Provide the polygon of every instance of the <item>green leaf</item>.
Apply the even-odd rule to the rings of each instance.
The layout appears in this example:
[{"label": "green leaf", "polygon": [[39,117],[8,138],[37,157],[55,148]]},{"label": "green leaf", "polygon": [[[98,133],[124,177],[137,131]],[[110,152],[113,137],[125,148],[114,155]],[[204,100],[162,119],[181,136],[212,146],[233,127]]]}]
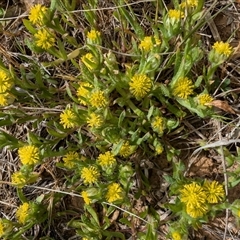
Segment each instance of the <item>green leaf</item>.
[{"label": "green leaf", "polygon": [[33,26],[29,20],[25,19],[22,20],[24,25],[27,29],[28,31],[34,35],[37,31],[38,30],[34,27]]},{"label": "green leaf", "polygon": [[94,224],[96,224],[99,228],[100,226],[100,225],[99,221],[98,216],[95,211],[92,207],[86,204],[85,204],[84,208],[91,214],[93,221],[94,219]]},{"label": "green leaf", "polygon": [[118,124],[119,129],[122,125],[122,123],[124,119],[126,116],[126,112],[127,111],[123,110],[120,115],[119,117]]}]

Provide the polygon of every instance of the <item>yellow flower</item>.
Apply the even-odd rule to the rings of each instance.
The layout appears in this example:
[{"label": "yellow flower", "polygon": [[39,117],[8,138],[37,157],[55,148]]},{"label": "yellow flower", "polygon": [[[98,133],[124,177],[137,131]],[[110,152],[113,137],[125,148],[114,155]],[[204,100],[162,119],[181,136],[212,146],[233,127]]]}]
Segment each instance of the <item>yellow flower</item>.
[{"label": "yellow flower", "polygon": [[39,149],[37,147],[30,145],[26,146],[24,146],[20,148],[19,148],[18,152],[20,159],[22,163],[22,164],[31,165],[37,164],[39,161]]},{"label": "yellow flower", "polygon": [[88,100],[90,96],[91,90],[93,87],[92,85],[86,82],[84,82],[80,84],[80,86],[77,91],[77,94],[79,102],[83,105],[86,106],[87,104],[86,100]]},{"label": "yellow flower", "polygon": [[139,47],[141,49],[148,52],[149,51],[153,48],[154,44],[153,45],[152,37],[150,36],[146,37],[144,37],[144,39],[140,42]]},{"label": "yellow flower", "polygon": [[131,78],[131,82],[129,83],[130,89],[130,91],[137,99],[142,98],[150,91],[152,83],[151,79],[146,75],[144,74],[136,74]]},{"label": "yellow flower", "polygon": [[96,67],[97,63],[96,60],[92,53],[89,53],[85,54],[85,55],[81,57],[81,60],[88,69],[91,70],[95,69],[97,66]]},{"label": "yellow flower", "polygon": [[0,237],[3,236],[4,232],[5,232],[4,229],[4,225],[2,219],[0,219]]},{"label": "yellow flower", "polygon": [[76,122],[76,116],[74,112],[72,111],[74,110],[69,109],[65,109],[60,115],[60,123],[62,124],[64,128],[72,128],[76,126],[75,120]]},{"label": "yellow flower", "polygon": [[95,30],[91,30],[91,31],[87,33],[87,38],[93,41],[97,40],[98,37],[100,37],[100,32]]},{"label": "yellow flower", "polygon": [[222,201],[225,196],[225,192],[222,184],[220,184],[216,181],[205,181],[203,187],[204,191],[206,194],[207,198],[207,202],[210,203],[217,203],[221,201]]},{"label": "yellow flower", "polygon": [[156,45],[160,45],[161,44],[161,40],[156,36],[154,36],[155,43]]},{"label": "yellow flower", "polygon": [[18,172],[13,173],[11,177],[12,181],[12,184],[17,186],[20,187],[24,187],[26,184],[27,183],[26,178],[22,173],[18,171]]},{"label": "yellow flower", "polygon": [[240,218],[240,209],[237,209],[237,213],[236,213],[239,218]]},{"label": "yellow flower", "polygon": [[106,107],[108,103],[107,98],[105,96],[104,92],[99,90],[98,90],[94,92],[93,92],[90,97],[89,101],[92,107],[101,108]]},{"label": "yellow flower", "polygon": [[8,75],[7,75],[5,71],[1,70],[0,71],[0,93],[4,93],[12,87],[12,82]]},{"label": "yellow flower", "polygon": [[212,48],[216,51],[215,52],[219,54],[220,55],[226,55],[224,56],[228,57],[230,56],[232,52],[232,47],[228,44],[230,43],[225,43],[221,41],[220,42],[216,42],[213,46]]},{"label": "yellow flower", "polygon": [[181,195],[180,198],[181,202],[185,203],[186,207],[186,210],[189,215],[194,218],[200,217],[204,215],[205,212],[206,214],[207,208],[206,206],[207,196],[204,190],[201,186],[194,182],[193,183],[184,185],[183,189],[181,190],[180,191]]},{"label": "yellow flower", "polygon": [[206,205],[199,205],[197,206],[186,206],[186,210],[187,214],[193,218],[196,218],[201,217],[206,213],[208,209],[207,209]]},{"label": "yellow flower", "polygon": [[30,10],[29,15],[29,20],[31,23],[36,24],[42,25],[43,21],[44,15],[47,11],[47,8],[46,7],[41,5],[42,4],[36,4],[38,5],[34,5]]},{"label": "yellow flower", "polygon": [[182,78],[179,78],[173,87],[173,95],[180,98],[186,99],[191,95],[193,94],[193,90],[194,86],[191,80],[186,77]]},{"label": "yellow flower", "polygon": [[156,116],[153,121],[152,123],[152,127],[154,131],[155,131],[161,135],[162,135],[166,127],[165,123],[165,119],[163,117],[157,116]]},{"label": "yellow flower", "polygon": [[8,104],[8,98],[6,98],[10,95],[7,93],[3,94],[5,93],[0,93],[0,106],[7,106]]},{"label": "yellow flower", "polygon": [[88,193],[86,191],[82,191],[81,194],[84,201],[88,206],[91,202],[91,198],[90,200]]},{"label": "yellow flower", "polygon": [[170,9],[168,13],[169,17],[169,18],[177,20],[181,20],[179,19],[184,18],[184,14],[181,10],[171,9],[171,11]]},{"label": "yellow flower", "polygon": [[100,166],[105,167],[114,166],[112,165],[116,164],[116,159],[115,159],[113,154],[109,151],[103,154],[100,154],[97,160]]},{"label": "yellow flower", "polygon": [[201,105],[209,105],[213,100],[213,98],[208,94],[201,94],[196,98],[198,99],[198,103]]},{"label": "yellow flower", "polygon": [[176,231],[171,234],[172,235],[172,239],[175,240],[182,240],[182,237],[180,233]]},{"label": "yellow flower", "polygon": [[183,8],[190,7],[197,7],[198,5],[198,0],[186,0],[184,1],[180,4],[180,8],[185,9]]},{"label": "yellow flower", "polygon": [[23,203],[18,209],[16,213],[16,216],[19,222],[19,223],[24,224],[25,224],[27,220],[29,215],[30,205],[27,203]]},{"label": "yellow flower", "polygon": [[90,166],[92,167],[86,168],[88,167],[84,167],[81,172],[81,177],[83,180],[85,184],[90,184],[95,183],[98,179],[99,178],[100,174],[96,167]]},{"label": "yellow flower", "polygon": [[120,200],[122,199],[122,195],[123,191],[120,185],[121,184],[116,183],[112,183],[112,184],[108,186],[108,190],[106,196],[107,201],[111,203],[115,201]]},{"label": "yellow flower", "polygon": [[102,118],[99,114],[91,113],[90,113],[89,117],[87,119],[88,126],[92,128],[97,128],[101,126],[103,122]]},{"label": "yellow flower", "polygon": [[68,153],[63,157],[64,165],[65,166],[68,168],[73,168],[75,165],[75,161],[79,159],[79,156],[77,152],[74,152],[72,151]]},{"label": "yellow flower", "polygon": [[129,142],[128,141],[124,143],[121,147],[120,152],[119,150],[119,155],[125,158],[129,157],[133,152],[133,147],[129,145]]},{"label": "yellow flower", "polygon": [[162,150],[164,150],[162,145],[160,144],[158,144],[155,148],[156,154],[159,155],[164,151]]},{"label": "yellow flower", "polygon": [[36,39],[36,45],[41,48],[46,50],[52,47],[53,45],[54,47],[55,40],[55,36],[46,29],[45,28],[43,29],[38,30],[36,34],[34,34],[34,36]]}]

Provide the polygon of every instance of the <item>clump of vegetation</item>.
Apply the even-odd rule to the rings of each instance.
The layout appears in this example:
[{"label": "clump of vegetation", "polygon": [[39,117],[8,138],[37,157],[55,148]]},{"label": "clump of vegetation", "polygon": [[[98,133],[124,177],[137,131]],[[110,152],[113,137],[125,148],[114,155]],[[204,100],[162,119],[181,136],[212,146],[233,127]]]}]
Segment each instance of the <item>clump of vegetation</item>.
[{"label": "clump of vegetation", "polygon": [[[181,135],[183,121],[191,115],[204,119],[209,117],[219,119],[214,108],[214,92],[220,83],[215,77],[216,70],[233,54],[233,49],[228,42],[215,42],[207,52],[198,32],[205,23],[204,0],[185,0],[181,2],[175,1],[172,9],[167,9],[162,1],[152,1],[152,6],[157,10],[155,19],[145,16],[150,25],[148,29],[140,23],[130,4],[123,1],[114,1],[111,16],[117,24],[112,34],[113,38],[109,40],[99,26],[99,0],[90,0],[78,12],[76,1],[52,1],[49,7],[38,4],[31,7],[28,18],[22,19],[28,35],[24,43],[18,43],[20,68],[0,62],[0,84],[1,126],[11,126],[15,124],[31,124],[31,130],[25,132],[23,137],[18,138],[9,132],[2,131],[0,137],[0,146],[16,151],[19,161],[19,168],[12,173],[10,185],[15,186],[20,203],[13,218],[0,218],[0,236],[4,239],[32,239],[29,231],[35,226],[40,226],[45,231],[48,224],[63,215],[68,216],[67,228],[73,229],[75,235],[85,240],[110,239],[126,239],[129,234],[138,239],[158,239],[160,226],[164,224],[169,228],[164,238],[173,240],[187,239],[190,229],[199,229],[202,224],[211,221],[217,214],[230,209],[238,220],[240,213],[238,200],[231,204],[227,201],[225,189],[236,184],[239,180],[236,176],[229,183],[203,178],[191,178],[184,175],[185,166],[180,157],[181,151],[168,141],[172,133]],[[142,158],[152,161],[165,155],[173,170],[164,177],[169,186],[169,199],[161,207],[172,212],[175,216],[163,224],[155,207],[146,208],[138,215],[134,213],[133,203],[150,190],[151,186],[142,171],[139,178],[143,185],[142,189],[137,189],[135,179]],[[63,172],[61,180],[65,186],[57,190],[41,188],[49,191],[29,200],[25,187],[37,188],[42,176],[42,169],[49,165],[53,166]],[[49,204],[58,205],[66,195],[83,198],[83,207],[79,213],[72,210],[59,211],[50,209]],[[133,219],[138,219],[145,224],[146,228],[133,233]],[[80,21],[84,21],[85,27],[81,37],[75,34],[76,29],[81,28]],[[39,129],[40,125],[44,131],[44,136]],[[53,239],[45,233],[47,238],[40,239]],[[116,228],[117,224],[125,227]],[[229,159],[233,157],[228,151]],[[235,160],[239,160],[239,154]]]}]

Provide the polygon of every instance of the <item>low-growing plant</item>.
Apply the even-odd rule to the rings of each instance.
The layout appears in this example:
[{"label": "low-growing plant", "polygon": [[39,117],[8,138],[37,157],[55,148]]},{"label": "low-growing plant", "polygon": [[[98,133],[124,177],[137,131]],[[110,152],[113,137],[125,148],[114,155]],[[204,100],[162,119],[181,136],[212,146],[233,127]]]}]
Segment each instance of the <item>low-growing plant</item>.
[{"label": "low-growing plant", "polygon": [[[108,39],[98,23],[100,9],[98,0],[91,0],[84,4],[82,10],[77,10],[77,1],[52,1],[49,7],[38,4],[31,7],[28,18],[22,20],[27,32],[25,42],[20,44],[18,58],[21,63],[19,69],[0,61],[0,86],[1,126],[11,126],[15,124],[30,124],[29,131],[25,130],[20,138],[6,131],[0,133],[0,146],[9,148],[13,151],[17,150],[21,167],[11,175],[11,185],[15,186],[21,203],[13,219],[2,218],[0,222],[0,236],[4,239],[19,239],[37,224],[43,226],[48,221],[50,212],[49,206],[50,196],[45,194],[29,200],[24,191],[25,187],[37,184],[41,177],[41,167],[50,163],[64,172],[64,189],[59,190],[53,201],[57,203],[66,195],[82,197],[84,204],[80,213],[69,214],[68,227],[76,230],[76,234],[83,239],[126,239],[126,234],[114,227],[115,220],[124,226],[136,239],[158,239],[158,229],[162,224],[156,210],[150,207],[137,214],[134,213],[133,201],[143,195],[144,189],[136,189],[134,178],[141,159],[153,160],[165,155],[173,168],[173,174],[164,177],[170,186],[169,195],[175,198],[174,202],[166,202],[163,207],[171,210],[175,217],[168,221],[169,231],[165,237],[173,240],[187,239],[190,228],[200,228],[201,224],[209,222],[218,213],[229,208],[239,220],[239,202],[235,201],[232,205],[228,203],[223,183],[213,180],[184,177],[185,166],[178,158],[180,151],[167,140],[173,132],[181,134],[184,119],[190,115],[202,118],[213,117],[220,118],[215,112],[213,94],[219,83],[214,74],[217,70],[233,53],[233,49],[228,42],[215,42],[208,52],[198,32],[206,23],[205,16],[210,10],[203,9],[204,0],[195,0],[173,1],[173,8],[168,10],[162,1],[152,1],[152,5],[156,10],[156,19],[146,16],[149,26],[149,30],[141,24],[131,5],[122,0],[113,2],[115,7],[106,9],[111,11],[111,17],[117,25],[112,31],[112,39]],[[145,229],[134,233],[132,231],[135,217],[146,224]],[[150,188],[147,180],[142,174],[141,179],[146,189]],[[239,182],[239,177],[233,175],[229,184]],[[78,30],[81,20],[84,27],[82,33]],[[59,212],[51,216],[57,218]],[[105,214],[99,214],[98,210]]]}]

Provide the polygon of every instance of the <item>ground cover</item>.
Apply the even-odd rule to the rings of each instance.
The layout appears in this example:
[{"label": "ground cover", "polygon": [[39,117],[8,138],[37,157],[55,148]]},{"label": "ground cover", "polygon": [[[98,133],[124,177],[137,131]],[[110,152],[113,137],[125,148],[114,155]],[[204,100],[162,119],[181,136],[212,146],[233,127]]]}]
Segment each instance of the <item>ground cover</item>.
[{"label": "ground cover", "polygon": [[172,239],[239,239],[240,204],[238,191],[240,184],[239,169],[239,94],[240,90],[239,69],[239,3],[195,0],[175,1],[169,2],[161,0],[147,1],[103,1],[99,0],[81,1],[12,1],[0,1],[1,12],[0,81],[0,146],[1,150],[0,235],[2,239]]}]

